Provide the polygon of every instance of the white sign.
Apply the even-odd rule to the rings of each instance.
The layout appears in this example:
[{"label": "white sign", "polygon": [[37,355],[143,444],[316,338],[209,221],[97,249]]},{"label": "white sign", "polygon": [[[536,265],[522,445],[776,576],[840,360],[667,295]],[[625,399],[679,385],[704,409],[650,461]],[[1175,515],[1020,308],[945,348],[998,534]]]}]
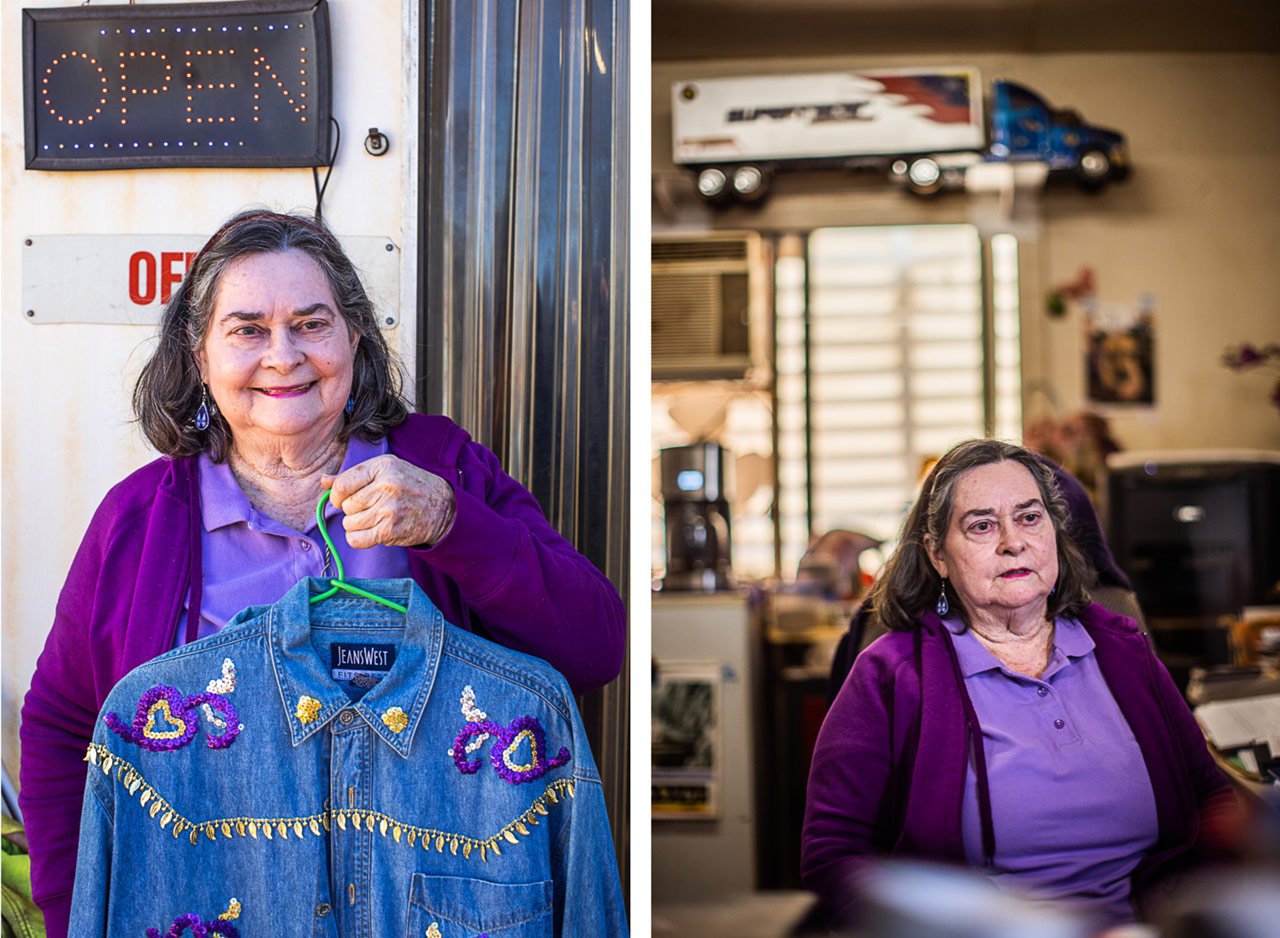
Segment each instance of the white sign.
[{"label": "white sign", "polygon": [[[33,324],[72,323],[156,325],[164,307],[208,236],[192,235],[34,235],[24,239],[21,316]],[[383,328],[391,328],[399,323],[400,249],[390,238],[374,236],[353,236],[338,239],[359,272]]]},{"label": "white sign", "polygon": [[677,81],[673,86],[673,154],[676,165],[779,159],[836,159],[899,154],[981,150],[985,143],[982,86],[977,71],[966,66],[940,69],[769,75]]}]

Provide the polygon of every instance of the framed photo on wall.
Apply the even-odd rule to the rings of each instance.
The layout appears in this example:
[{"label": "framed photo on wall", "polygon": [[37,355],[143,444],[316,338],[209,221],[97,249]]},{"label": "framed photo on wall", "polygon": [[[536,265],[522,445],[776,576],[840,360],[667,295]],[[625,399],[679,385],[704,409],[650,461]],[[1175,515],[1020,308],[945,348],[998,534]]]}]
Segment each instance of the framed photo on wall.
[{"label": "framed photo on wall", "polygon": [[1155,299],[1149,294],[1144,294],[1134,303],[1102,303],[1091,301],[1085,305],[1087,399],[1090,403],[1126,408],[1153,407],[1155,403]]}]

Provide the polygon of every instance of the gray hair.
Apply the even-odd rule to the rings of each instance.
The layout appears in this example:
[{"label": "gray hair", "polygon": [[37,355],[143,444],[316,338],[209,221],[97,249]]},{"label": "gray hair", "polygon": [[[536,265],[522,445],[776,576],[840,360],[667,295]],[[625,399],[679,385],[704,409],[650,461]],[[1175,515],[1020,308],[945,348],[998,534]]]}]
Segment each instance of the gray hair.
[{"label": "gray hair", "polygon": [[[929,560],[927,543],[942,544],[953,514],[956,481],[968,470],[1009,460],[1025,467],[1035,481],[1054,526],[1059,568],[1058,582],[1048,604],[1048,616],[1077,615],[1090,601],[1088,587],[1092,579],[1089,564],[1071,539],[1068,509],[1052,470],[1033,452],[1015,444],[979,438],[958,444],[946,453],[930,471],[903,524],[899,544],[870,591],[866,602],[871,604],[872,613],[884,627],[904,632],[915,627],[920,614],[934,606],[941,590],[941,579]],[[961,618],[967,623],[969,617],[958,595],[949,596]]]},{"label": "gray hair", "polygon": [[211,411],[210,427],[200,432],[193,425],[204,391],[195,357],[205,341],[222,276],[234,261],[245,256],[298,250],[310,256],[323,271],[345,323],[360,339],[355,351],[352,388],[354,407],[338,434],[344,441],[353,435],[372,442],[406,419],[409,412],[401,395],[401,376],[376,320],[376,313],[358,274],[334,235],[321,220],[303,215],[248,210],[234,216],[213,235],[197,255],[162,314],[158,346],[143,367],[133,392],[133,410],[146,437],[160,453],[179,458],[206,452],[215,462],[224,461],[233,435],[222,414]]}]

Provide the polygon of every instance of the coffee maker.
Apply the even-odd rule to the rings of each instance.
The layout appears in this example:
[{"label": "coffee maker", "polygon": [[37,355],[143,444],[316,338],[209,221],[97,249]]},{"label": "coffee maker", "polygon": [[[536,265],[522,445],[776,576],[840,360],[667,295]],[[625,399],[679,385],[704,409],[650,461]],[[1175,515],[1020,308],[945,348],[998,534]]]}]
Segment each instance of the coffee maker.
[{"label": "coffee maker", "polygon": [[727,488],[727,466],[730,456],[718,443],[703,442],[691,445],[666,448],[660,451],[660,477],[665,519],[666,571],[661,584],[664,591],[694,591],[710,592],[732,589],[730,519]]}]

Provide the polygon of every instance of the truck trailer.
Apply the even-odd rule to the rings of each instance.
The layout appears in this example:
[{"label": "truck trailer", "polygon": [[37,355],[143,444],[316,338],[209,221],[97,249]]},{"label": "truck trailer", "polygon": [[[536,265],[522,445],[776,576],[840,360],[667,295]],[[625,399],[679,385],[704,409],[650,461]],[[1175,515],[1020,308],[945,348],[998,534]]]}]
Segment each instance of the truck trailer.
[{"label": "truck trailer", "polygon": [[1128,173],[1127,146],[1122,133],[1086,124],[1074,110],[1052,108],[1036,92],[1008,80],[995,79],[985,100],[979,71],[970,67],[880,70],[718,78],[676,82],[673,87],[673,152],[675,164],[696,171],[698,193],[709,202],[754,201],[764,197],[775,172],[831,167],[879,169],[914,193],[925,196],[963,185],[966,169],[978,163],[1043,162],[1051,173],[1072,173],[1084,189],[1095,191]]}]

